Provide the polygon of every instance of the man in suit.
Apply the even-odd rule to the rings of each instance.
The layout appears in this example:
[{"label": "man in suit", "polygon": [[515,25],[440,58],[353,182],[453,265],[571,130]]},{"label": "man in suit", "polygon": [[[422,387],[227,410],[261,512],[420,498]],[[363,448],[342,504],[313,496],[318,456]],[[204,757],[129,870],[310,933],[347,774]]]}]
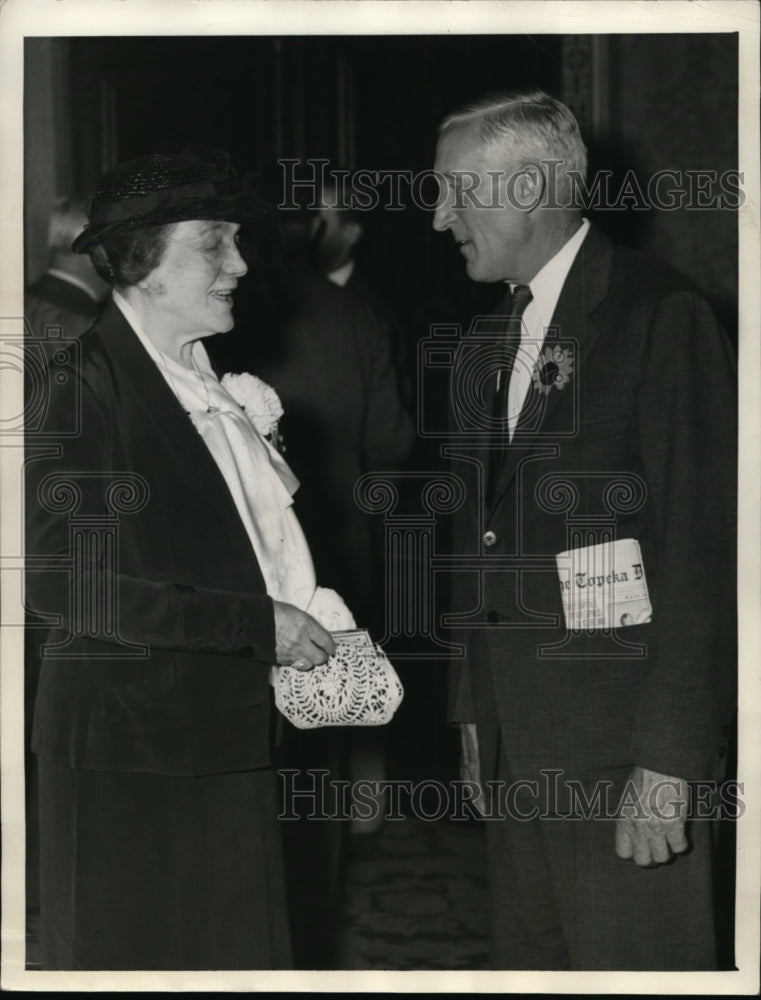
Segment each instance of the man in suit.
[{"label": "man in suit", "polygon": [[311,220],[311,251],[316,268],[332,283],[364,302],[388,328],[386,336],[390,343],[393,366],[406,401],[410,396],[410,387],[405,374],[408,363],[405,335],[397,317],[357,261],[357,250],[365,234],[365,226],[355,206],[362,203],[349,178],[342,185],[329,178],[321,189],[318,208]]},{"label": "man in suit", "polygon": [[355,250],[364,234],[363,224],[351,204],[351,197],[346,197],[335,181],[328,181],[321,189],[319,203],[311,224],[311,236],[315,262],[320,271],[332,282],[340,287],[351,287],[357,284],[362,294],[372,294],[356,267]]},{"label": "man in suit", "polygon": [[[71,252],[71,243],[86,224],[86,203],[84,199],[73,197],[59,199],[54,206],[48,230],[49,261],[47,269],[25,292],[25,317],[34,343],[45,341],[45,331],[51,327],[61,327],[63,338],[76,338],[86,331],[95,319],[108,288],[96,273],[88,257]],[[46,353],[51,352],[50,344],[43,344]]]},{"label": "man in suit", "polygon": [[[80,337],[93,323],[108,289],[96,273],[88,257],[73,253],[70,245],[87,222],[85,199],[76,196],[60,198],[55,202],[48,226],[48,268],[24,293],[24,313],[27,326],[25,349],[26,415],[33,429],[45,402],[46,384],[45,366],[52,356],[71,340]],[[28,802],[27,842],[28,876],[26,891],[27,914],[31,926],[36,922],[38,907],[36,813],[36,764],[33,754],[27,754],[26,763]],[[34,643],[29,642],[25,651],[25,705],[27,748],[30,723],[40,665]],[[34,616],[28,615],[28,625],[41,626]]]},{"label": "man in suit", "polygon": [[454,549],[468,564],[453,576],[453,609],[465,652],[452,668],[451,720],[462,725],[465,772],[480,781],[490,875],[492,963],[499,969],[715,969],[710,824],[689,811],[691,782],[719,783],[735,700],[735,371],[730,349],[707,304],[680,275],[613,244],[582,217],[573,197],[572,176],[584,177],[587,155],[572,112],[541,91],[485,98],[441,124],[435,165],[444,188],[433,227],[453,234],[473,281],[506,283],[501,340],[474,327],[457,351],[452,380],[452,443],[447,447],[467,491],[454,528]]}]

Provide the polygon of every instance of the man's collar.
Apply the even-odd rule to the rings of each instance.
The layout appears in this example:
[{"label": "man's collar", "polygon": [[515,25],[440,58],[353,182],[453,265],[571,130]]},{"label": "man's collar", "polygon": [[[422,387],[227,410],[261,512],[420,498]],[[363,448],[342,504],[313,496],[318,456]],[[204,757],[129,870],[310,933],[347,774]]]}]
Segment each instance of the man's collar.
[{"label": "man's collar", "polygon": [[590,224],[587,219],[583,219],[578,229],[557,252],[539,271],[529,283],[533,295],[537,297],[553,286],[561,287],[584,240],[589,229]]},{"label": "man's collar", "polygon": [[346,285],[354,270],[355,264],[352,258],[347,263],[333,271],[329,272],[326,276],[328,280],[337,285],[342,287]]},{"label": "man's collar", "polygon": [[551,259],[545,264],[529,283],[533,299],[544,323],[549,323],[568,274],[590,228],[588,219],[583,219],[579,228]]},{"label": "man's collar", "polygon": [[95,291],[83,280],[65,271],[55,268],[47,268],[46,274],[67,282],[77,287],[85,293],[97,304],[99,299]]}]

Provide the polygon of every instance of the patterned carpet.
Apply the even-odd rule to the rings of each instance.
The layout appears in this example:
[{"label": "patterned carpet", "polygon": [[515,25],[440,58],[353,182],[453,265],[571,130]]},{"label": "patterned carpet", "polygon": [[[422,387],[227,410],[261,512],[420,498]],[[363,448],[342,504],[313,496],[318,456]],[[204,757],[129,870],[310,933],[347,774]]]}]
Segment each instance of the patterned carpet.
[{"label": "patterned carpet", "polygon": [[387,821],[379,836],[375,851],[369,859],[350,858],[346,870],[340,918],[338,968],[348,970],[475,970],[487,968],[487,909],[483,830],[476,822],[429,822],[408,818],[401,821]]}]

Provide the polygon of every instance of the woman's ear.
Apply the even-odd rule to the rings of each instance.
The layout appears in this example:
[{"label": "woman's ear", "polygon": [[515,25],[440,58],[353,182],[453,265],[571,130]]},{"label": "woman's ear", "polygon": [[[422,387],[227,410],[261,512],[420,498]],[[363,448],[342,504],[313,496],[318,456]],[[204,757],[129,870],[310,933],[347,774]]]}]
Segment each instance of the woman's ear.
[{"label": "woman's ear", "polygon": [[142,291],[151,294],[157,295],[163,293],[165,289],[163,282],[156,276],[156,269],[154,268],[143,278],[137,282],[137,286]]}]

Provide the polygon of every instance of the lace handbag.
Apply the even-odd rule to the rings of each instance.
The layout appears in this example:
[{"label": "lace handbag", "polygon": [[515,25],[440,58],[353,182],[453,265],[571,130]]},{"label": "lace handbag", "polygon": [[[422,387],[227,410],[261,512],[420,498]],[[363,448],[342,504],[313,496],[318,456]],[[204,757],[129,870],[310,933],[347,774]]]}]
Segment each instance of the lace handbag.
[{"label": "lace handbag", "polygon": [[305,672],[289,666],[276,668],[274,679],[275,702],[278,709],[298,729],[309,729],[327,726],[370,726],[383,725],[390,721],[403,698],[403,687],[392,665],[382,651],[364,630],[350,630],[332,633],[337,645],[336,653],[323,664]]}]

